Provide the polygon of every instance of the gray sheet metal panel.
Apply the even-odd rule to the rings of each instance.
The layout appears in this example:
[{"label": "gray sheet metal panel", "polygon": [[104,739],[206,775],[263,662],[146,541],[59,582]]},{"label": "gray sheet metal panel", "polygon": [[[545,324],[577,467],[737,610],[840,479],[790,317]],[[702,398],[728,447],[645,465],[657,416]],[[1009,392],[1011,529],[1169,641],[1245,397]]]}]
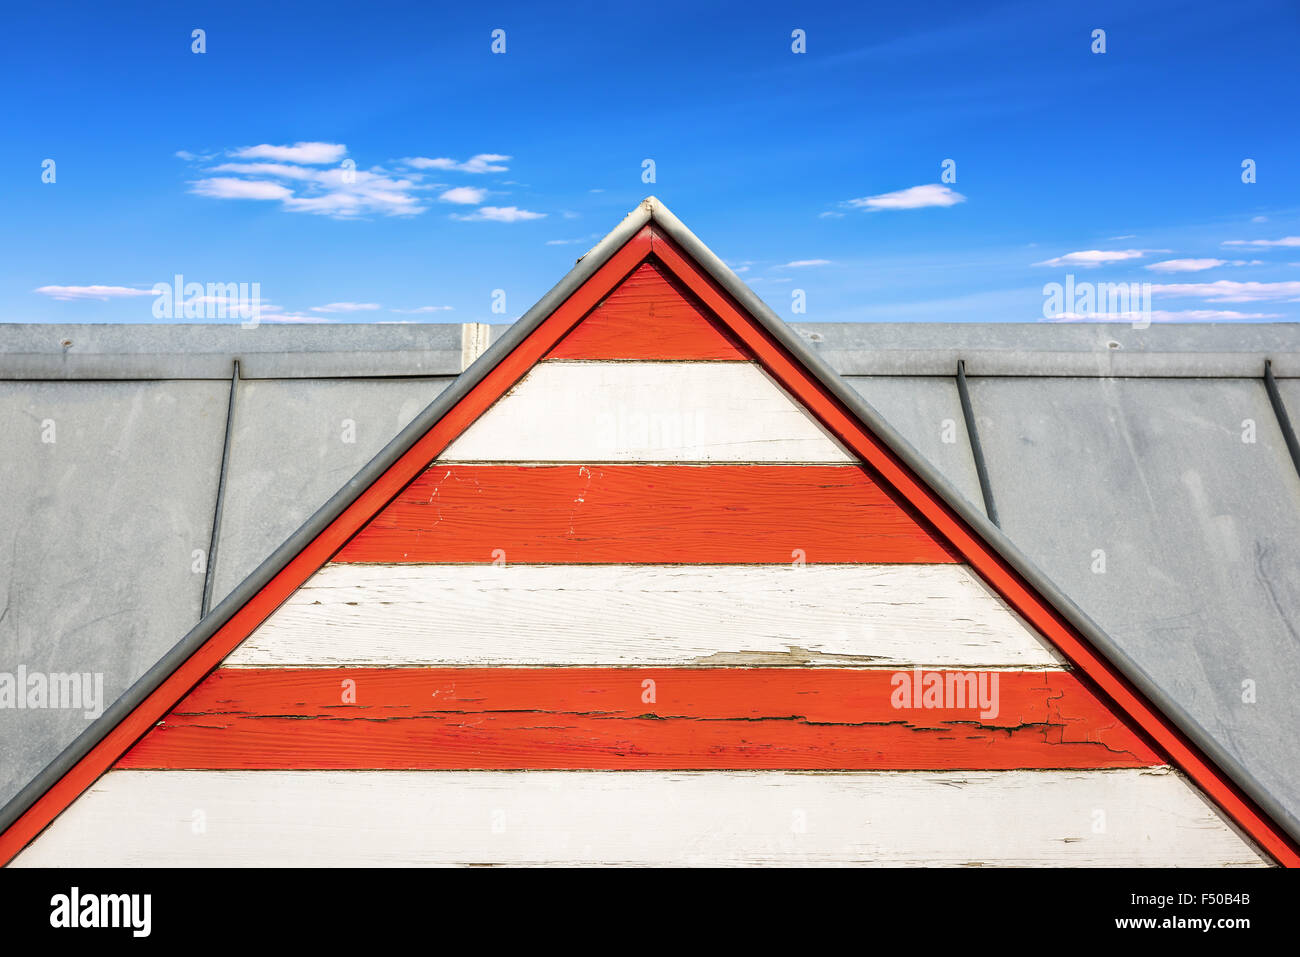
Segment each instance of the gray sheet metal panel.
[{"label": "gray sheet metal panel", "polygon": [[[1150,676],[1291,811],[1300,814],[1300,737],[1291,732],[1300,727],[1300,620],[1300,485],[1260,380],[1007,379],[971,379],[972,400],[981,417],[981,434],[1006,534],[1116,640]],[[1243,703],[1243,680],[1256,682],[1257,703]],[[1105,552],[1105,573],[1093,572],[1096,549]],[[1254,422],[1255,442],[1243,442],[1248,420]]]},{"label": "gray sheet metal panel", "polygon": [[980,490],[955,383],[951,377],[853,376],[845,379],[867,402],[884,416],[917,451],[933,463],[975,508],[983,510]]},{"label": "gray sheet metal panel", "polygon": [[223,520],[213,592],[213,605],[218,603],[449,385],[451,378],[396,378],[392,379],[273,380],[241,381],[237,395]]},{"label": "gray sheet metal panel", "polygon": [[800,340],[841,375],[951,375],[958,359],[965,359],[968,375],[1245,377],[1261,375],[1264,357],[1273,357],[1276,376],[1300,376],[1300,324],[1157,324],[1141,330],[1124,323],[1061,324],[1057,323],[822,323],[789,325]]},{"label": "gray sheet metal panel", "polygon": [[229,378],[232,360],[240,358],[242,378],[300,377],[417,376],[457,375],[461,369],[461,324],[263,324],[247,330],[237,324],[192,324],[122,325],[92,324],[58,325],[0,324],[0,379],[52,379]]},{"label": "gray sheet metal panel", "polygon": [[[0,383],[0,425],[5,457],[0,513],[0,671],[12,673],[22,664],[30,672],[103,674],[103,707],[115,700],[192,626],[199,612],[204,570],[192,553],[207,551],[224,428],[227,385],[219,382]],[[6,801],[91,723],[81,710],[18,710],[0,708],[0,801]],[[41,442],[45,420],[53,420],[54,443]]]}]

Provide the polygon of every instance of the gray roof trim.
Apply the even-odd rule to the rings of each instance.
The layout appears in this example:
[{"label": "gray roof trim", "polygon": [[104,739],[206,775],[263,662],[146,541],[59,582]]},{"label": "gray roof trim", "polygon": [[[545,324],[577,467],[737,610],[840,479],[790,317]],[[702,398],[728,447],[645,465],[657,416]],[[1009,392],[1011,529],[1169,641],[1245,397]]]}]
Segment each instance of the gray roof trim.
[{"label": "gray roof trim", "polygon": [[[1300,378],[1300,323],[1221,323],[1155,324],[1143,330],[1124,323],[844,323],[792,323],[794,332],[840,375],[954,375],[958,360],[965,361],[968,376],[1173,377],[1261,378],[1265,359],[1271,359],[1276,378]],[[350,378],[457,375],[461,371],[464,335],[469,323],[262,324],[248,330],[236,324],[179,323],[134,325],[0,324],[0,380],[228,379],[231,360],[240,359],[242,378]],[[510,325],[487,326],[493,341],[506,333]]]},{"label": "gray roof trim", "polygon": [[[747,311],[836,398],[882,440],[911,471],[930,486],[953,511],[1102,654],[1293,839],[1300,839],[1300,823],[1166,693],[1048,578],[866,402],[713,253],[653,196],[643,201],[536,304],[305,523],[0,811],[0,829],[7,828],[230,618],[467,393],[641,227],[653,220]],[[226,364],[221,379],[230,372]]]},{"label": "gray roof trim", "polygon": [[1173,377],[1261,377],[1265,359],[1271,358],[1276,377],[1300,377],[1300,323],[1164,323],[1141,328],[1122,323],[793,323],[795,333],[841,375],[954,375],[958,360],[965,361],[968,376]]},{"label": "gray roof trim", "polygon": [[262,324],[248,329],[238,324],[58,325],[0,324],[0,380],[46,380],[229,379],[232,360],[240,360],[242,379],[422,376],[457,376],[462,370],[462,327],[461,323],[328,324]]}]

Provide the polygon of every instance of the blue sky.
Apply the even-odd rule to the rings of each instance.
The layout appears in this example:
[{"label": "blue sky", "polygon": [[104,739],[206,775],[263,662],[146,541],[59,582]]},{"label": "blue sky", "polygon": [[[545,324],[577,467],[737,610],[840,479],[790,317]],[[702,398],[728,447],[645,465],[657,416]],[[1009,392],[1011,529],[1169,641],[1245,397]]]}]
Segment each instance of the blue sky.
[{"label": "blue sky", "polygon": [[[1293,321],[1300,319],[1300,6],[1292,2],[726,4],[655,2],[651,4],[463,5],[364,3],[25,4],[8,9],[0,43],[4,122],[0,321],[154,322],[152,286],[180,274],[197,283],[259,283],[266,321],[506,321],[523,313],[643,197],[654,193],[785,318],[806,321],[1042,321],[1045,282],[1150,282],[1155,320]],[[805,290],[807,313],[792,314],[792,289]],[[506,315],[491,313],[494,289],[506,290]],[[792,52],[792,30],[806,30],[806,54]],[[491,53],[493,29],[505,30],[506,53]],[[192,30],[205,30],[206,53],[192,53]],[[1105,29],[1106,52],[1092,53],[1094,29]],[[1255,183],[1243,183],[1243,160],[1255,160]],[[655,183],[643,183],[643,160],[655,161]],[[54,159],[54,183],[42,182],[43,160]],[[946,159],[955,161],[955,182],[941,178]]]}]

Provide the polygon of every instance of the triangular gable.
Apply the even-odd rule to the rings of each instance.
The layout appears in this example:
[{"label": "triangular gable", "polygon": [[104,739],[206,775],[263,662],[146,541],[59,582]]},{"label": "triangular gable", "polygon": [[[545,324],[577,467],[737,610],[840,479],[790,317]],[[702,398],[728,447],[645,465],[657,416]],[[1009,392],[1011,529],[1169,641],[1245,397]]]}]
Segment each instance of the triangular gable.
[{"label": "triangular gable", "polygon": [[[1066,766],[1139,768],[1167,761],[1182,771],[1264,850],[1286,865],[1298,862],[1292,841],[1218,769],[891,448],[878,438],[763,316],[745,308],[684,249],[672,215],[648,200],[643,225],[589,263],[578,283],[473,371],[460,395],[265,583],[164,677],[0,836],[0,861],[8,861],[109,767],[186,767],[184,749],[208,749],[198,723],[178,720],[180,713],[201,714],[203,701],[233,694],[265,694],[254,673],[228,669],[208,675],[324,567],[363,567],[376,562],[490,562],[456,498],[470,496],[476,515],[497,507],[496,545],[511,562],[676,562],[687,549],[697,562],[919,563],[962,563],[1074,667],[1060,679],[1028,681],[1009,692],[1024,721],[1064,696],[1070,705],[1063,735],[1078,747],[1051,753]],[[697,476],[707,487],[665,481],[617,453],[627,444],[627,423],[616,423],[609,442],[600,446],[602,428],[581,424],[569,449],[551,432],[538,441],[554,464],[510,467],[507,462],[536,458],[495,437],[535,434],[537,422],[495,421],[539,409],[529,391],[547,376],[597,374],[575,368],[598,360],[626,363],[618,388],[635,376],[634,364],[682,359],[735,365],[733,389],[755,388],[736,407],[758,421],[789,415],[775,459],[767,458],[758,501],[746,463],[768,437],[736,435],[747,417],[724,415],[688,435],[653,435],[649,424],[633,423],[662,460],[688,444],[683,460],[716,462]],[[844,701],[863,703],[864,685],[888,673],[831,675],[814,690],[771,671],[755,676],[743,694],[774,702],[822,694],[828,719],[847,720]],[[933,767],[1033,767],[1039,743],[996,732],[987,738],[1011,757],[962,765],[963,746],[940,745]],[[481,694],[518,694],[507,675],[457,671],[466,707]],[[867,754],[893,753],[891,738],[828,749],[827,767],[862,767]],[[537,751],[537,742],[526,738],[492,767],[566,767],[561,756]],[[722,700],[733,694],[714,673],[689,673],[693,700]],[[583,503],[583,529],[551,527],[565,497]],[[455,746],[433,751],[426,767],[458,768]],[[556,684],[556,702],[591,694],[592,675],[581,675],[585,692]],[[789,528],[807,528],[808,553],[791,556]],[[724,767],[738,766],[721,738],[705,747]],[[682,767],[679,755],[664,762],[613,762],[608,767]],[[752,414],[765,395],[787,396],[791,405]],[[312,675],[292,676],[286,693],[301,700]],[[242,751],[221,767],[269,767]],[[399,673],[385,674],[399,703],[408,692]],[[870,768],[914,768],[918,758],[892,763],[875,758]],[[714,511],[691,505],[705,495],[723,498]],[[330,757],[318,748],[309,767],[332,767]],[[167,734],[147,733],[166,715],[171,723]],[[1110,765],[1096,762],[1099,750],[1122,756]],[[786,750],[811,747],[803,739],[778,742]],[[778,528],[762,521],[763,512],[782,516]],[[675,755],[668,729],[659,749]],[[748,767],[791,767],[755,761],[748,751]],[[619,535],[602,534],[602,523],[619,525]],[[447,510],[429,522],[429,505]],[[599,766],[586,754],[576,767]]]}]

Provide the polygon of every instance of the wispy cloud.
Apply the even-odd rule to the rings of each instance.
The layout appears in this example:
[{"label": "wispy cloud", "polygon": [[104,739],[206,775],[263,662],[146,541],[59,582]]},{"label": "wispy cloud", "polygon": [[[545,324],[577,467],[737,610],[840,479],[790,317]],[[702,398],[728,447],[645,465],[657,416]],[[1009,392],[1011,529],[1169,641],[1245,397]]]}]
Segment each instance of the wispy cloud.
[{"label": "wispy cloud", "polygon": [[452,214],[452,218],[464,221],[486,221],[505,222],[509,223],[544,218],[547,214],[521,209],[514,206],[505,207],[485,206],[468,215]]},{"label": "wispy cloud", "polygon": [[320,142],[299,142],[290,146],[263,144],[237,148],[228,152],[230,156],[246,159],[261,159],[289,163],[314,165],[336,163],[343,159],[347,152],[346,145]]},{"label": "wispy cloud", "polygon": [[310,311],[316,313],[349,313],[369,311],[374,311],[380,309],[381,305],[377,303],[337,302],[321,306],[310,307]]},{"label": "wispy cloud", "polygon": [[441,201],[465,205],[476,205],[482,202],[488,194],[487,190],[479,188],[462,186],[448,189],[438,197]]},{"label": "wispy cloud", "polygon": [[1149,270],[1164,272],[1194,272],[1222,266],[1240,267],[1245,266],[1267,265],[1263,260],[1224,260],[1212,258],[1203,259],[1184,259],[1168,260],[1150,264],[1144,267]]},{"label": "wispy cloud", "polygon": [[293,198],[293,191],[281,184],[262,180],[249,180],[227,177],[214,177],[196,181],[191,191],[198,195],[221,199],[288,200]]},{"label": "wispy cloud", "polygon": [[46,285],[35,289],[34,292],[62,301],[85,300],[107,301],[113,299],[152,295],[152,290],[110,285],[89,285],[85,286],[65,285]]},{"label": "wispy cloud", "polygon": [[492,172],[505,172],[509,168],[502,164],[512,159],[509,155],[488,153],[478,154],[463,162],[448,158],[404,157],[400,162],[414,169],[428,169],[451,170],[478,174]]},{"label": "wispy cloud", "polygon": [[1201,271],[1225,265],[1227,261],[1213,258],[1194,259],[1190,258],[1167,260],[1146,265],[1145,269],[1162,272],[1192,272]]},{"label": "wispy cloud", "polygon": [[427,305],[409,309],[401,309],[395,308],[388,311],[399,314],[426,314],[447,311],[453,311],[453,307],[444,305]]},{"label": "wispy cloud", "polygon": [[1146,253],[1166,250],[1148,250],[1129,249],[1125,250],[1087,250],[1071,252],[1064,255],[1032,264],[1036,266],[1076,266],[1086,268],[1091,268],[1111,263],[1142,258]]},{"label": "wispy cloud", "polygon": [[797,260],[786,263],[775,268],[802,268],[829,265],[833,262],[825,259],[809,259],[807,260]]},{"label": "wispy cloud", "polygon": [[1151,290],[1153,294],[1205,299],[1211,302],[1247,302],[1277,300],[1294,300],[1300,297],[1300,281],[1268,282],[1248,282],[1220,280],[1209,283],[1152,284]]},{"label": "wispy cloud", "polygon": [[250,163],[235,162],[219,164],[210,168],[207,172],[242,174],[240,175],[285,178],[306,181],[316,180],[320,176],[321,170],[312,168],[283,163],[256,162]]},{"label": "wispy cloud", "polygon": [[1230,246],[1273,247],[1300,247],[1300,236],[1289,236],[1274,240],[1234,240],[1224,241],[1221,245]]},{"label": "wispy cloud", "polygon": [[946,186],[938,184],[927,184],[908,188],[902,190],[849,200],[841,205],[869,210],[904,209],[913,209],[929,207],[949,207],[965,201],[966,197]]},{"label": "wispy cloud", "polygon": [[[278,201],[285,210],[347,219],[372,214],[409,217],[427,209],[417,194],[434,186],[422,182],[422,173],[395,177],[376,165],[368,170],[358,169],[353,161],[344,159],[347,148],[341,144],[302,142],[289,146],[260,145],[230,149],[225,154],[239,161],[220,163],[203,171],[209,175],[191,184],[191,193],[212,198]],[[338,166],[323,166],[338,161]]]}]

